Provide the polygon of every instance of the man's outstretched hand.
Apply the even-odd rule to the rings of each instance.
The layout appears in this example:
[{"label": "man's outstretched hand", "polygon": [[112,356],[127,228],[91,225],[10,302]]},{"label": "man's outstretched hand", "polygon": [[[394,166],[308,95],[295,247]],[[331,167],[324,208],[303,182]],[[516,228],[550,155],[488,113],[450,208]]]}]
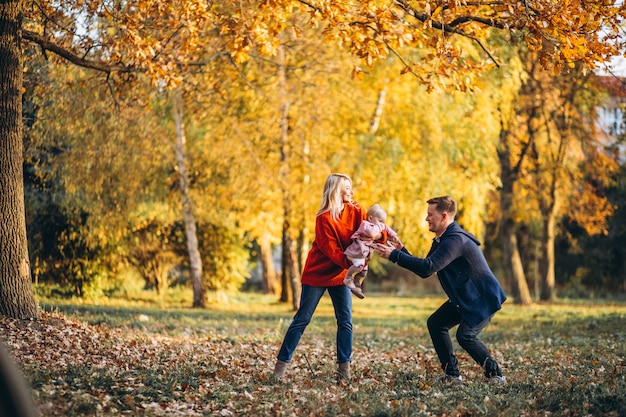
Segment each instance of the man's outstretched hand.
[{"label": "man's outstretched hand", "polygon": [[401,245],[400,243],[400,248],[398,248],[390,242],[385,243],[387,244],[383,244],[377,243],[373,245],[372,246],[377,253],[382,257],[386,259],[388,259],[390,255],[393,251],[395,249],[401,249]]}]

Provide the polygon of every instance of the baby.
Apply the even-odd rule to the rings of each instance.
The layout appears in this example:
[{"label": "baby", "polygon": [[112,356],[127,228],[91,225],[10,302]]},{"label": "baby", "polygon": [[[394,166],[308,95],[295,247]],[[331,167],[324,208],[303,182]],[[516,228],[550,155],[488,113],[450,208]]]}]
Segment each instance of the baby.
[{"label": "baby", "polygon": [[351,237],[353,242],[346,249],[344,253],[352,264],[349,268],[343,283],[360,299],[364,298],[361,281],[367,275],[367,265],[373,254],[370,245],[375,242],[380,243],[385,243],[388,239],[393,242],[400,243],[397,233],[385,224],[386,217],[386,213],[379,204],[374,204],[367,210],[367,220],[363,220],[359,227]]}]

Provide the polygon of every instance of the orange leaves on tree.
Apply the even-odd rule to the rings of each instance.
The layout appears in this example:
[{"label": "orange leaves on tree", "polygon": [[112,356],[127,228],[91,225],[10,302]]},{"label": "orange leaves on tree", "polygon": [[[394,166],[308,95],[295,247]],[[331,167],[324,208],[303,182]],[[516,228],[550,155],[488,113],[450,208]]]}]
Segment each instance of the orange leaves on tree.
[{"label": "orange leaves on tree", "polygon": [[[502,3],[462,2],[455,0],[399,0],[389,3],[376,0],[342,1],[250,0],[208,3],[200,0],[172,2],[161,0],[145,0],[128,3],[117,3],[112,7],[95,0],[65,0],[60,2],[44,2],[29,11],[26,27],[51,39],[76,55],[117,65],[116,70],[146,72],[161,82],[178,82],[186,65],[206,59],[207,54],[228,52],[236,62],[245,62],[253,52],[271,56],[276,54],[285,29],[302,34],[303,30],[292,23],[294,15],[308,14],[310,26],[325,26],[324,34],[329,41],[337,40],[367,65],[371,65],[391,54],[397,55],[403,62],[406,72],[414,73],[424,84],[443,82],[461,89],[467,88],[467,78],[485,69],[487,60],[499,66],[497,54],[488,50],[485,40],[491,30],[522,34],[530,49],[538,52],[543,65],[557,73],[566,71],[578,61],[591,68],[617,54],[625,44],[619,30],[626,16],[625,5],[612,2],[595,2],[538,0],[531,3],[519,1]],[[468,38],[483,55],[472,56],[458,46],[458,38]],[[59,27],[69,28],[64,33]],[[428,77],[428,71],[437,73]]]},{"label": "orange leaves on tree", "polygon": [[577,204],[570,207],[569,216],[571,220],[575,222],[586,231],[589,235],[608,234],[608,225],[606,220],[613,215],[615,208],[605,196],[598,195],[597,191],[590,183],[584,183],[578,193]]}]

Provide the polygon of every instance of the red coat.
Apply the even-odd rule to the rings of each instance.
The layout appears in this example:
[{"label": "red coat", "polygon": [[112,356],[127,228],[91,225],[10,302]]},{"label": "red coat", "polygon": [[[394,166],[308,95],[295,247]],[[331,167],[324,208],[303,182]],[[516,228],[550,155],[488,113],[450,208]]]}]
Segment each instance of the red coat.
[{"label": "red coat", "polygon": [[358,203],[346,204],[338,220],[333,219],[329,211],[316,217],[315,237],[305,263],[301,279],[302,284],[318,287],[325,287],[342,285],[346,273],[351,264],[343,252],[350,245],[353,233],[357,230],[360,224],[366,217],[366,212]]}]

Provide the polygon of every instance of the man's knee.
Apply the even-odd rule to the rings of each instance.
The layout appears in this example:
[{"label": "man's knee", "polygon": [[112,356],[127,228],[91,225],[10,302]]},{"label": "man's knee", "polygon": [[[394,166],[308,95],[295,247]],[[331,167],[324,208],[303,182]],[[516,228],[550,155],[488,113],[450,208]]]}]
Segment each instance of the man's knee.
[{"label": "man's knee", "polygon": [[429,331],[430,334],[448,332],[450,329],[450,327],[445,325],[446,324],[442,324],[441,320],[434,314],[427,319],[427,327]]},{"label": "man's knee", "polygon": [[437,324],[436,320],[434,319],[434,315],[432,315],[428,317],[427,322],[427,326],[428,330],[432,333],[433,330],[439,327]]},{"label": "man's knee", "polygon": [[472,345],[476,343],[476,336],[462,332],[458,332],[457,331],[456,336],[457,341],[461,347],[465,349],[468,346]]}]

